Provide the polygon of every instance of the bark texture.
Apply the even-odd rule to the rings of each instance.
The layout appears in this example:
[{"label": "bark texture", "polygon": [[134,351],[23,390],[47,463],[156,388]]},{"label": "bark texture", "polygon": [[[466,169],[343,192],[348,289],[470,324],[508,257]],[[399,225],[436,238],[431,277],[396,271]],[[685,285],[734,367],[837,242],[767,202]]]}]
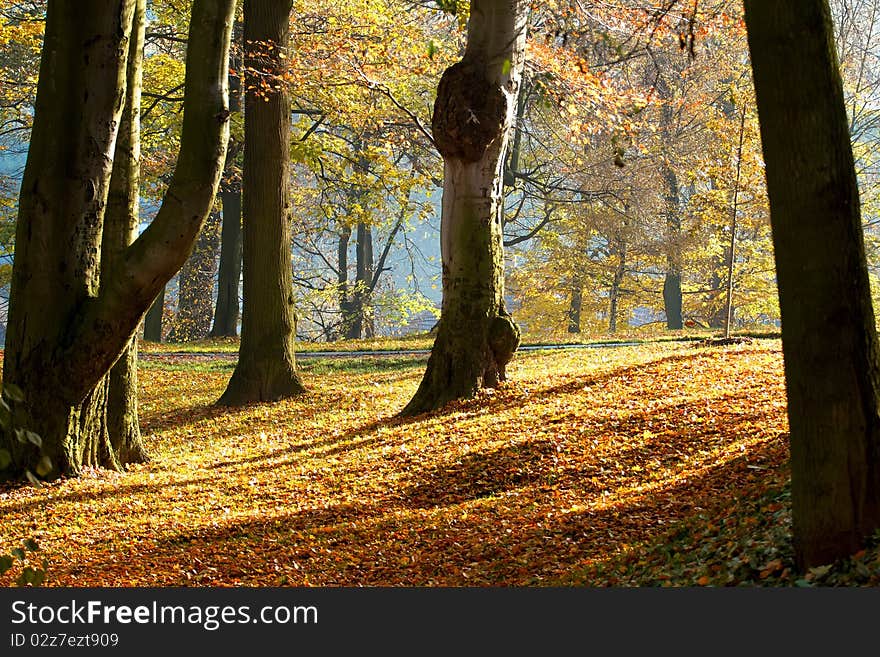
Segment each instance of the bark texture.
[{"label": "bark texture", "polygon": [[[140,160],[140,117],[143,68],[143,54],[146,20],[146,0],[137,0],[134,13],[127,66],[127,82],[126,101],[116,145],[102,239],[102,275],[106,277],[137,236],[139,223]],[[130,463],[140,463],[148,459],[141,437],[138,419],[138,353],[137,335],[134,335],[106,378],[106,423],[109,449],[100,457],[102,465],[118,470]]]},{"label": "bark texture", "polygon": [[865,538],[880,526],[880,424],[878,348],[861,225],[858,191],[828,4],[825,0],[803,0],[797,3],[778,0],[746,0],[745,8],[767,177],[782,320],[782,332],[791,438],[793,529],[797,562],[804,568],[833,561],[860,550]]},{"label": "bark texture", "polygon": [[210,337],[236,337],[238,333],[242,256],[241,203],[241,188],[234,188],[221,191],[222,215],[222,223],[220,241],[220,252],[218,272],[218,293]]},{"label": "bark texture", "polygon": [[183,263],[213,200],[225,149],[228,114],[226,110],[226,66],[234,0],[195,0],[189,40],[183,132],[178,163],[166,199],[152,225],[113,262],[102,263],[102,239],[116,141],[125,100],[127,62],[136,0],[50,0],[30,147],[20,197],[7,344],[4,363],[4,382],[22,390],[25,401],[13,404],[14,422],[42,436],[42,451],[5,434],[0,445],[13,454],[13,477],[30,469],[47,478],[77,474],[84,465],[111,465],[104,455],[113,449],[108,444],[105,377],[122,355],[158,291]]},{"label": "bark texture", "polygon": [[[292,0],[246,0],[244,6],[244,27],[246,76],[243,181],[243,312],[239,359],[227,387],[217,404],[233,405],[276,400],[302,393],[304,388],[296,371],[294,349],[295,325],[292,280],[292,265],[288,190],[289,182],[289,146],[290,114],[288,94],[284,83],[276,84],[285,60],[279,56],[287,48]],[[262,80],[270,80],[269,86],[262,84]],[[275,47],[259,46],[268,43]]]},{"label": "bark texture", "polygon": [[[241,230],[242,208],[240,168],[238,162],[243,146],[240,139],[236,139],[231,134],[227,152],[220,194],[222,209],[222,223],[220,239],[220,252],[218,270],[218,286],[211,337],[237,337],[240,315],[240,298],[242,255]],[[231,114],[241,113],[241,80],[239,72],[242,66],[241,44],[242,26],[238,20],[234,27],[233,38],[237,47],[233,49],[232,68],[229,78],[229,105]]]},{"label": "bark texture", "polygon": [[505,369],[519,343],[519,330],[504,306],[502,219],[503,160],[516,108],[524,58],[528,4],[520,0],[472,0],[467,45],[463,59],[446,70],[440,81],[431,124],[435,142],[444,160],[444,184],[441,224],[443,299],[437,335],[423,380],[402,414],[411,415],[439,408],[451,400],[473,396],[481,387],[494,387],[507,376]]}]

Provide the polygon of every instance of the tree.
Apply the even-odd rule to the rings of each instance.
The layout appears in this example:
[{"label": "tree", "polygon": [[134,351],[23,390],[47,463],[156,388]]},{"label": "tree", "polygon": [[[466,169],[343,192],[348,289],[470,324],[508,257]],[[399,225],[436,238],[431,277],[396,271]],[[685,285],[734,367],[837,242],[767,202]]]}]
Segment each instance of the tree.
[{"label": "tree", "polygon": [[296,370],[294,353],[295,319],[293,304],[289,202],[290,108],[284,73],[292,0],[244,0],[245,124],[242,191],[243,215],[243,310],[239,358],[232,376],[218,404],[235,405],[261,401],[272,401],[302,393],[304,389]]},{"label": "tree", "polygon": [[[125,105],[116,142],[101,244],[101,286],[110,284],[109,276],[113,271],[118,259],[124,257],[126,250],[136,238],[139,226],[140,148],[140,118],[146,12],[146,0],[136,0],[133,17],[127,64]],[[106,437],[101,438],[101,445],[108,445],[100,459],[118,470],[126,463],[143,462],[148,458],[141,439],[138,417],[138,339],[136,333],[129,340],[121,355],[105,378],[106,412]]]},{"label": "tree", "polygon": [[859,193],[829,10],[827,0],[745,0],[745,13],[763,146],[778,282],[791,440],[793,537],[798,564],[803,568],[829,562],[857,551],[880,524],[880,355],[870,292],[860,216]]},{"label": "tree", "polygon": [[128,51],[136,0],[49,0],[32,135],[20,195],[7,342],[4,363],[4,387],[15,424],[33,433],[3,434],[0,444],[10,455],[13,476],[31,471],[45,477],[77,474],[84,465],[120,466],[125,454],[113,454],[114,436],[102,444],[106,405],[100,383],[123,352],[160,289],[184,262],[210,209],[222,169],[228,126],[226,75],[234,0],[195,0],[188,43],[183,132],[177,166],[161,208],[152,223],[103,274],[101,248],[115,142],[124,104]]},{"label": "tree", "polygon": [[178,279],[178,309],[169,336],[169,342],[185,342],[204,339],[210,334],[213,312],[213,293],[214,282],[217,272],[217,261],[220,244],[220,218],[219,213],[212,212],[203,226],[192,253],[180,271]]},{"label": "tree", "polygon": [[516,108],[524,60],[529,4],[520,0],[471,0],[467,45],[463,58],[445,71],[438,86],[432,121],[433,138],[444,161],[444,185],[441,221],[441,245],[443,298],[438,331],[424,377],[415,395],[403,411],[404,415],[437,409],[452,399],[472,397],[481,387],[494,387],[506,377],[505,368],[519,344],[519,330],[504,306],[503,209],[502,198],[504,155]]},{"label": "tree", "polygon": [[157,343],[162,342],[163,328],[163,318],[165,306],[166,288],[164,285],[146,314],[144,320],[144,329],[143,340]]},{"label": "tree", "polygon": [[[218,272],[218,290],[210,337],[236,337],[238,333],[242,254],[241,247],[241,175],[238,161],[243,145],[237,131],[231,131],[223,177],[220,188],[220,197],[222,208],[222,218]],[[238,125],[236,118],[241,112],[241,22],[237,21],[234,28],[232,63],[233,69],[230,74],[230,109],[234,126]]]}]

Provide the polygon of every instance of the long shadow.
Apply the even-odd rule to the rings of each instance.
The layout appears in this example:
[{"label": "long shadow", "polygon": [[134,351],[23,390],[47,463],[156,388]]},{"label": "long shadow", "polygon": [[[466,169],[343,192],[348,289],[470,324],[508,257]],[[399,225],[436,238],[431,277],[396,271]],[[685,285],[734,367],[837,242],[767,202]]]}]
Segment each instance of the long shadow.
[{"label": "long shadow", "polygon": [[[493,397],[486,400],[469,400],[454,402],[439,410],[414,416],[404,416],[396,415],[351,429],[341,434],[277,450],[244,459],[231,460],[216,464],[210,467],[219,468],[267,462],[264,466],[253,468],[254,472],[270,470],[279,466],[276,459],[310,450],[338,445],[324,452],[326,456],[336,455],[375,444],[378,440],[377,432],[381,428],[389,428],[418,423],[464,410],[478,410],[483,414],[490,414],[520,406],[528,400],[561,394],[569,394],[580,391],[585,387],[599,386],[617,378],[642,373],[645,367],[662,363],[691,361],[705,356],[700,353],[672,355],[650,361],[644,364],[617,368],[606,373],[580,378],[561,384],[532,391],[529,397],[503,401]],[[648,428],[648,424],[635,418],[629,430],[641,432]],[[612,427],[612,422],[595,428],[599,432],[614,428],[619,430],[619,426]],[[770,349],[750,352],[751,353],[776,353]],[[701,411],[702,407],[695,404],[694,410]],[[615,420],[619,424],[629,421]]]},{"label": "long shadow", "polygon": [[493,496],[512,489],[535,484],[547,478],[548,467],[546,463],[556,452],[556,447],[548,440],[536,440],[506,446],[490,451],[471,452],[457,462],[440,465],[415,475],[413,484],[404,491],[405,505],[417,508],[430,508],[453,505],[472,500]]},{"label": "long shadow", "polygon": [[221,416],[234,415],[240,409],[203,404],[176,409],[170,412],[162,411],[141,415],[140,422],[142,432],[146,434],[157,433],[172,429],[183,428],[206,419],[211,420]]},{"label": "long shadow", "polygon": [[[501,396],[496,397],[454,401],[439,409],[413,416],[412,419],[420,421],[443,416],[455,412],[476,410],[486,413],[502,411],[523,405],[523,401],[537,397],[559,394],[569,394],[580,391],[585,387],[599,386],[613,379],[633,374],[643,373],[646,368],[663,364],[699,360],[706,357],[706,352],[694,352],[683,354],[672,354],[638,364],[620,367],[598,374],[579,377],[567,382],[548,387],[531,389],[528,397],[517,395],[507,397]],[[781,353],[781,350],[767,349],[749,350],[748,354],[766,354]]]},{"label": "long shadow", "polygon": [[[157,585],[181,584],[184,568],[194,573],[194,581],[182,583],[274,585],[276,580],[267,580],[267,573],[283,574],[289,584],[348,585],[416,585],[459,586],[555,585],[586,560],[607,558],[634,544],[659,540],[672,525],[693,521],[718,524],[742,511],[743,501],[764,494],[767,473],[751,470],[736,458],[709,467],[702,474],[653,491],[650,495],[634,494],[617,505],[572,512],[552,507],[537,494],[524,493],[502,504],[473,509],[465,515],[446,506],[414,514],[401,512],[399,506],[347,503],[213,526],[205,526],[133,545],[128,559],[134,575],[150,576]],[[752,458],[778,463],[782,446],[773,442],[753,451]],[[77,568],[101,569],[100,554],[92,564],[80,564]],[[730,558],[719,553],[718,560]]]},{"label": "long shadow", "polygon": [[[406,425],[420,421],[416,418],[408,418],[396,416],[376,420],[341,433],[275,450],[248,458],[228,460],[213,464],[208,467],[217,469],[273,461],[280,458],[323,447],[332,447],[323,453],[328,456],[343,453],[375,443],[378,439],[377,435],[368,438],[368,434],[377,434],[379,429]],[[273,469],[281,465],[275,462],[253,468],[250,470],[254,472]],[[355,438],[364,438],[353,443]]]},{"label": "long shadow", "polygon": [[[442,463],[410,476],[411,484],[404,490],[404,507],[429,508],[465,502],[536,484],[591,493],[596,491],[606,474],[638,481],[648,469],[647,463],[657,461],[661,467],[683,469],[698,451],[706,448],[722,428],[708,424],[680,426],[668,425],[664,432],[654,433],[656,416],[685,418],[705,409],[705,401],[671,404],[655,408],[652,415],[636,415],[622,420],[618,418],[590,419],[587,435],[567,436],[563,425],[559,425],[559,433],[554,440],[546,438],[530,440],[488,451],[472,452],[457,461]],[[724,417],[723,432],[728,435],[747,435],[763,419],[759,412]],[[593,435],[616,435],[639,436],[639,442],[620,450],[609,446],[597,454],[583,453],[594,451],[589,440]],[[713,398],[713,403],[722,406],[738,397],[732,394]],[[539,416],[531,419],[536,429],[549,425]],[[529,433],[527,425],[522,433]]]},{"label": "long shadow", "polygon": [[54,496],[49,500],[42,498],[25,501],[0,502],[0,512],[10,510],[23,512],[38,508],[44,508],[49,505],[55,505],[68,502],[88,502],[127,496],[139,493],[144,493],[159,489],[186,487],[195,484],[210,484],[215,483],[214,478],[204,477],[177,481],[165,482],[159,482],[148,484],[129,484],[115,485],[109,489],[95,492],[83,491]]}]

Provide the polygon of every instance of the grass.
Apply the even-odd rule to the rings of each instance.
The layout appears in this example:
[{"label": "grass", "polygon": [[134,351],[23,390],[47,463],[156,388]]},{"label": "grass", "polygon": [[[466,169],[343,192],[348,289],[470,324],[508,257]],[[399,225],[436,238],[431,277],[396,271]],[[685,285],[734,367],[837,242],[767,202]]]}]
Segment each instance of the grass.
[{"label": "grass", "polygon": [[509,384],[438,412],[409,419],[395,417],[418,385],[424,363],[416,358],[396,358],[367,366],[358,358],[316,362],[302,372],[309,392],[296,399],[229,410],[213,407],[230,375],[227,368],[143,365],[140,379],[142,431],[153,460],[120,473],[95,470],[39,488],[21,487],[0,490],[0,544],[6,548],[34,536],[48,562],[49,586],[316,586],[367,585],[410,586],[797,586],[880,584],[880,552],[874,547],[840,564],[803,575],[795,573],[791,559],[787,434],[782,359],[778,340],[718,348],[680,342],[651,343],[635,347],[518,354],[511,366]]},{"label": "grass", "polygon": [[[654,325],[648,327],[634,328],[611,335],[594,334],[538,333],[524,335],[522,341],[523,346],[558,344],[583,345],[588,344],[607,344],[636,342],[695,341],[719,336],[719,331],[694,328],[671,332]],[[435,336],[429,332],[398,337],[377,338],[356,340],[343,340],[332,342],[316,342],[296,341],[296,352],[302,354],[325,351],[392,351],[431,350]],[[181,343],[156,343],[140,341],[139,346],[140,351],[147,354],[188,353],[196,354],[205,353],[234,354],[238,352],[239,338],[208,338],[203,340]],[[733,335],[758,338],[775,339],[780,337],[778,331],[762,327],[737,331]]]}]

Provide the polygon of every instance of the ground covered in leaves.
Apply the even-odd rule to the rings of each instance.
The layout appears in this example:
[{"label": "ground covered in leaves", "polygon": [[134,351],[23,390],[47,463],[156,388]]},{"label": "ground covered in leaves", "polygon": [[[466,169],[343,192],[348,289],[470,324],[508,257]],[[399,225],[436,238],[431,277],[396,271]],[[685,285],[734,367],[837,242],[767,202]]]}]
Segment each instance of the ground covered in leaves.
[{"label": "ground covered in leaves", "polygon": [[47,586],[414,585],[627,586],[880,584],[880,549],[869,549],[843,564],[795,575],[790,544],[785,400],[781,349],[777,340],[757,340],[749,344],[710,347],[696,343],[670,342],[626,347],[519,354],[510,368],[510,383],[477,399],[410,420],[395,417],[417,387],[425,359],[411,356],[314,361],[302,365],[308,393],[298,399],[231,410],[213,407],[233,369],[228,359],[154,358],[141,365],[141,419],[152,462],[121,473],[96,471],[41,487],[0,489],[1,551],[35,538],[48,567]]}]

